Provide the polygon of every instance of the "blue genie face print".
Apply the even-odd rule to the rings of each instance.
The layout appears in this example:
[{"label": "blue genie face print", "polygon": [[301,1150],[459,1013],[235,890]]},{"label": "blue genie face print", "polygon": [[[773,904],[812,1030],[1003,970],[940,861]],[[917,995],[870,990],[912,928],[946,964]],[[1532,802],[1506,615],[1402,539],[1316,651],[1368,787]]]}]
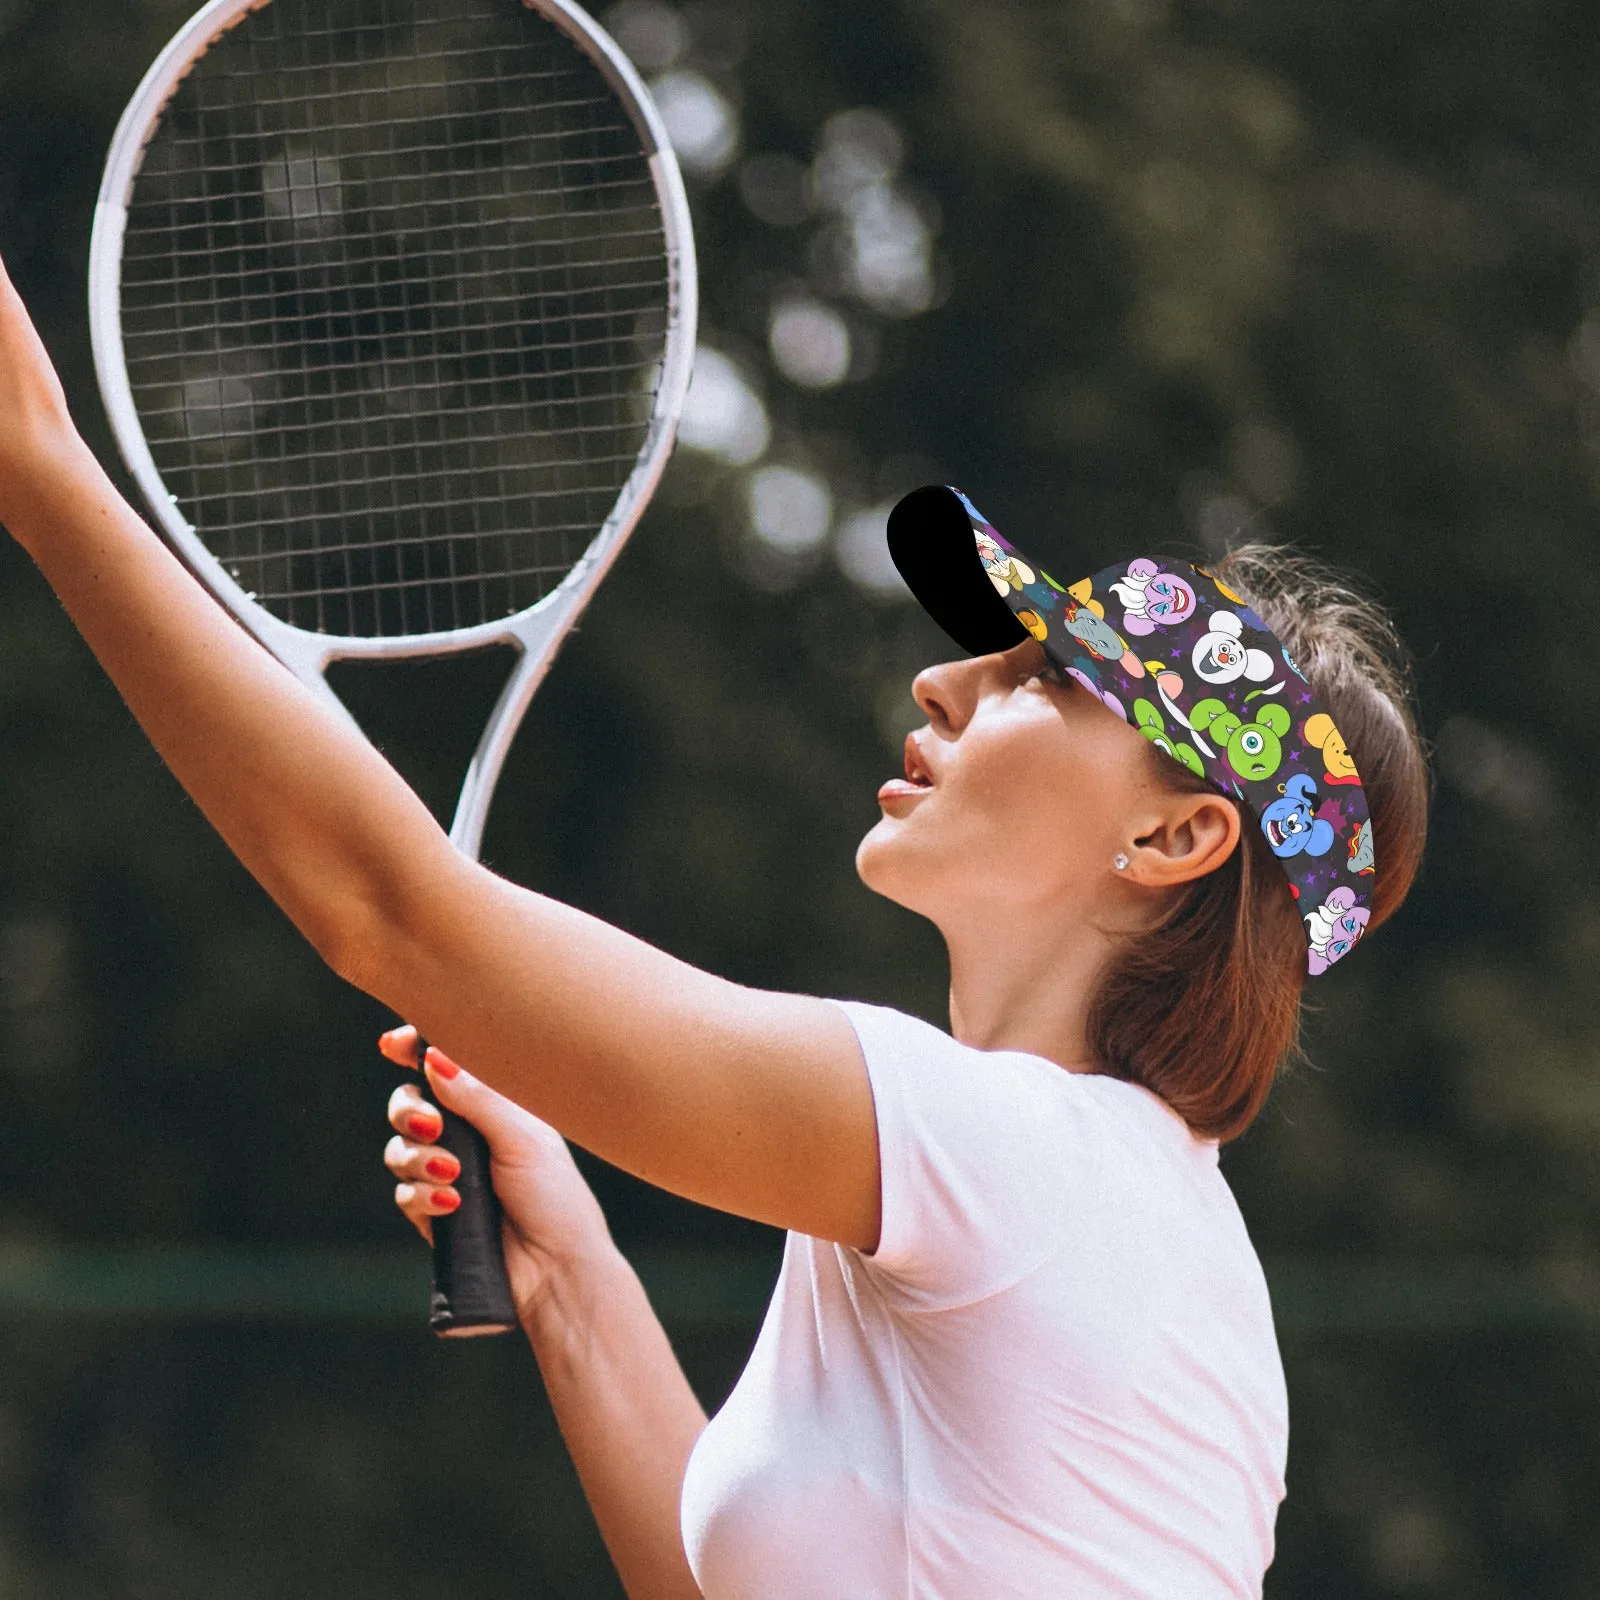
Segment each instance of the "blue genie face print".
[{"label": "blue genie face print", "polygon": [[1265,806],[1261,814],[1261,829],[1275,855],[1284,859],[1304,853],[1315,857],[1325,855],[1334,843],[1335,830],[1329,822],[1315,816],[1313,810],[1317,789],[1315,781],[1305,774],[1293,774],[1283,786],[1283,797]]}]

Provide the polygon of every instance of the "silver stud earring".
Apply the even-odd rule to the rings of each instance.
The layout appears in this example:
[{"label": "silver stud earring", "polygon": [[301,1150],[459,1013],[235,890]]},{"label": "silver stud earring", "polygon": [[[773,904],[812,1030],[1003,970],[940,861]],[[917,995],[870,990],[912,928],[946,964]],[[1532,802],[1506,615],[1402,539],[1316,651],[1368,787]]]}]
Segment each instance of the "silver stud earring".
[{"label": "silver stud earring", "polygon": [[1130,857],[1124,852],[1119,851],[1115,857],[1113,863],[1116,870],[1120,872],[1126,869],[1130,863]]}]

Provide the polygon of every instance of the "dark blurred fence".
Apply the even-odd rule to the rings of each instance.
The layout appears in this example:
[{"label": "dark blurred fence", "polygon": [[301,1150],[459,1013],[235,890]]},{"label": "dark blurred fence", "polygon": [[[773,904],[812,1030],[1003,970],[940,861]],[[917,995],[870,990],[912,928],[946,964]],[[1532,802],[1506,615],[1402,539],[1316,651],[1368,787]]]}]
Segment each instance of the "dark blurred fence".
[{"label": "dark blurred fence", "polygon": [[[170,1248],[0,1250],[0,1316],[22,1318],[347,1323],[387,1323],[416,1328],[427,1297],[428,1273],[421,1251]],[[1426,1270],[1368,1261],[1344,1266],[1319,1262],[1270,1262],[1269,1280],[1278,1330],[1287,1335],[1390,1334],[1445,1336],[1521,1331],[1600,1332],[1600,1283],[1479,1266]],[[706,1328],[735,1329],[751,1338],[764,1313],[777,1271],[772,1252],[648,1248],[633,1252],[633,1262],[660,1316],[675,1331],[690,1339]]]}]

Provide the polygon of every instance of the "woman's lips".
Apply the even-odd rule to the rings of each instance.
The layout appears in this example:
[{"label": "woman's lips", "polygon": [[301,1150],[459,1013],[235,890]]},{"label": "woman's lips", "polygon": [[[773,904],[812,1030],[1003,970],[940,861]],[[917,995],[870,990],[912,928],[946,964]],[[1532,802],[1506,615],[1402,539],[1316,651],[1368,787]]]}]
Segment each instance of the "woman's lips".
[{"label": "woman's lips", "polygon": [[931,792],[932,784],[912,782],[904,779],[892,779],[882,785],[877,796],[880,805],[886,806],[913,800]]},{"label": "woman's lips", "polygon": [[931,786],[933,781],[915,734],[911,733],[907,736],[903,749],[903,764],[905,779],[910,782],[922,786]]},{"label": "woman's lips", "polygon": [[881,805],[905,801],[929,792],[933,786],[933,781],[914,733],[907,735],[904,747],[904,778],[890,780],[879,789],[878,800]]}]

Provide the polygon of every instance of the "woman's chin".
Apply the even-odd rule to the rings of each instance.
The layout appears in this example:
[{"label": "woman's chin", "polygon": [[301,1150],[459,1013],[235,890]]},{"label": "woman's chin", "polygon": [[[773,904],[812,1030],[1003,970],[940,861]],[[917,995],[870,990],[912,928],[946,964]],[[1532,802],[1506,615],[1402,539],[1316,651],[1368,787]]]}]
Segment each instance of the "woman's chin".
[{"label": "woman's chin", "polygon": [[867,888],[899,904],[909,906],[908,893],[917,874],[912,869],[902,820],[885,815],[865,834],[857,848],[855,860],[858,877]]}]

